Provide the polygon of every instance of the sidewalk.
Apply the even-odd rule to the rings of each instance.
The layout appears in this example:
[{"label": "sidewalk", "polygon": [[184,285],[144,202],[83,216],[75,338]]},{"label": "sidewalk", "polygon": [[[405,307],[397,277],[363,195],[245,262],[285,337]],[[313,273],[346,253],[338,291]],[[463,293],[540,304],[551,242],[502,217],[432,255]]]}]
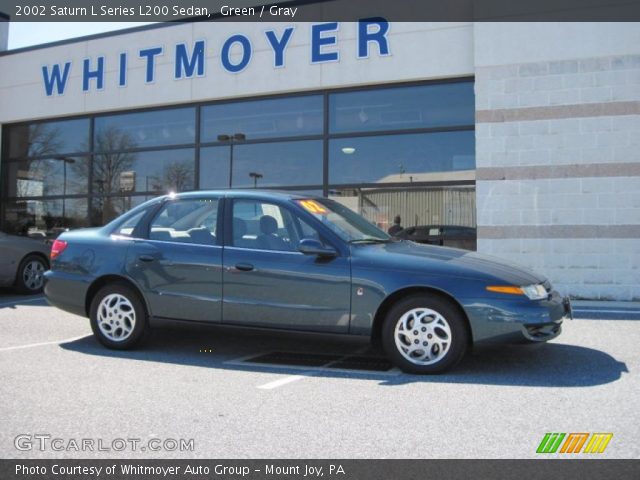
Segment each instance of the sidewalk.
[{"label": "sidewalk", "polygon": [[573,300],[571,303],[575,319],[591,319],[614,320],[640,320],[640,302],[608,301]]}]

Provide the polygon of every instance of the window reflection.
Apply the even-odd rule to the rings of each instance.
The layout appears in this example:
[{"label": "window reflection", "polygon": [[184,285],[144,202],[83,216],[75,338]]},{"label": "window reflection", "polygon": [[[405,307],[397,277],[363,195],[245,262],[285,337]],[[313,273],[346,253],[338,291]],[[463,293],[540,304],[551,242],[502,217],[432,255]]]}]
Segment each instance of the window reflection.
[{"label": "window reflection", "polygon": [[101,117],[97,117],[95,121],[95,151],[109,151],[124,148],[137,148],[153,146],[191,144],[195,142],[195,108],[183,108],[181,109],[162,110]]},{"label": "window reflection", "polygon": [[170,191],[179,192],[193,189],[194,183],[194,156],[193,149],[178,149],[153,152],[121,153],[104,153],[95,155],[93,171],[94,185],[94,193],[101,195],[120,193],[126,194],[134,192],[152,192],[165,193]]},{"label": "window reflection", "polygon": [[[281,187],[293,185],[321,185],[323,180],[322,153],[322,141],[318,140],[308,141],[283,142],[260,144],[235,144],[233,148],[233,188],[258,188]],[[229,146],[220,146],[201,149],[200,162],[200,188],[227,188],[229,184],[229,167],[231,150]]]},{"label": "window reflection", "polygon": [[81,157],[72,157],[60,156],[52,158],[39,160],[25,160],[17,162],[7,162],[8,177],[10,181],[6,187],[8,196],[17,197],[30,197],[75,194],[86,194],[88,189],[88,174],[89,164],[88,159]]},{"label": "window reflection", "polygon": [[152,196],[129,196],[99,197],[94,197],[92,200],[90,216],[90,226],[102,226],[129,210],[139,205],[152,198]]},{"label": "window reflection", "polygon": [[393,183],[408,182],[444,181],[457,179],[460,175],[446,173],[457,171],[470,171],[468,179],[474,179],[473,171],[475,167],[475,138],[474,131],[434,133],[365,137],[331,140],[329,150],[329,176],[331,184]]},{"label": "window reflection", "polygon": [[[398,216],[402,230],[409,229],[412,234],[415,230],[432,232],[432,230],[439,232],[442,226],[468,227],[464,231],[471,238],[463,238],[459,235],[452,237],[448,234],[457,232],[448,228],[445,245],[475,250],[476,207],[475,185],[467,186],[431,187],[413,187],[408,186],[385,188],[351,188],[331,187],[328,196],[359,213],[384,231],[388,231]],[[432,243],[443,240],[436,235],[419,237],[411,235],[404,237],[422,243]]]},{"label": "window reflection", "polygon": [[239,132],[245,134],[247,138],[253,140],[263,138],[286,137],[291,136],[321,134],[323,127],[323,106],[322,95],[309,96],[220,104],[203,107],[201,112],[202,124],[202,142],[214,142],[218,140],[218,135],[231,134]]},{"label": "window reflection", "polygon": [[25,200],[16,201],[7,203],[4,210],[5,229],[8,233],[20,235],[55,237],[65,230],[83,227],[87,226],[87,199],[80,199]]},{"label": "window reflection", "polygon": [[8,132],[9,146],[9,154],[11,158],[46,156],[63,153],[85,152],[89,150],[89,119],[81,119],[64,121],[39,123],[28,125],[19,125],[10,127]]},{"label": "window reflection", "polygon": [[239,145],[234,146],[233,183],[233,188],[276,187],[291,185],[315,185],[322,184],[322,141],[312,141],[288,142],[273,143],[269,144]]},{"label": "window reflection", "polygon": [[329,102],[330,133],[356,132],[441,127],[467,125],[475,125],[475,102],[472,81],[454,83],[391,88],[331,94]]}]

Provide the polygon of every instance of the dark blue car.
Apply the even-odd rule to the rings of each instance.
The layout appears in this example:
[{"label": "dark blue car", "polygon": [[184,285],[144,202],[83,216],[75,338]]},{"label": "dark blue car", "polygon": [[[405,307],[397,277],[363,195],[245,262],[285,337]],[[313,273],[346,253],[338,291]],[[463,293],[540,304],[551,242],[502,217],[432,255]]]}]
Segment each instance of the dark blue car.
[{"label": "dark blue car", "polygon": [[544,342],[559,335],[563,318],[571,316],[569,301],[560,297],[545,278],[519,266],[472,252],[394,239],[346,207],[329,199],[256,191],[193,192],[156,198],[126,213],[104,227],[63,233],[51,248],[51,270],[46,273],[45,294],[52,305],[89,318],[96,338],[108,348],[127,349],[138,344],[150,327],[168,320],[370,336],[403,371],[415,373],[438,373],[453,367],[473,344],[483,342]]}]

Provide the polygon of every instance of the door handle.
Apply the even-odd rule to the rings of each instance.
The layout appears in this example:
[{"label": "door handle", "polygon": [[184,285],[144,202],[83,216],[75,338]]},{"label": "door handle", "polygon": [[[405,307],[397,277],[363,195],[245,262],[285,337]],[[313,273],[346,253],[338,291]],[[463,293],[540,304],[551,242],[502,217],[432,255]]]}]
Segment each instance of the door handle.
[{"label": "door handle", "polygon": [[255,268],[254,267],[252,264],[246,263],[239,263],[235,265],[235,267],[236,269],[242,271],[251,271]]},{"label": "door handle", "polygon": [[143,254],[138,257],[139,259],[140,260],[144,262],[151,262],[155,260],[155,257],[151,255],[147,255]]}]

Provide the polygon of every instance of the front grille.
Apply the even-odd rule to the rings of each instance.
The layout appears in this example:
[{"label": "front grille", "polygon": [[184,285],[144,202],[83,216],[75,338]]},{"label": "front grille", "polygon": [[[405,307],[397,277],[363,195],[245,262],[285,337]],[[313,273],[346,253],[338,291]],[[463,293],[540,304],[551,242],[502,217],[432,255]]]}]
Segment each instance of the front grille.
[{"label": "front grille", "polygon": [[558,333],[561,327],[557,324],[550,324],[546,325],[527,325],[526,327],[528,334],[532,337],[537,339],[541,339],[547,337],[552,336]]}]

